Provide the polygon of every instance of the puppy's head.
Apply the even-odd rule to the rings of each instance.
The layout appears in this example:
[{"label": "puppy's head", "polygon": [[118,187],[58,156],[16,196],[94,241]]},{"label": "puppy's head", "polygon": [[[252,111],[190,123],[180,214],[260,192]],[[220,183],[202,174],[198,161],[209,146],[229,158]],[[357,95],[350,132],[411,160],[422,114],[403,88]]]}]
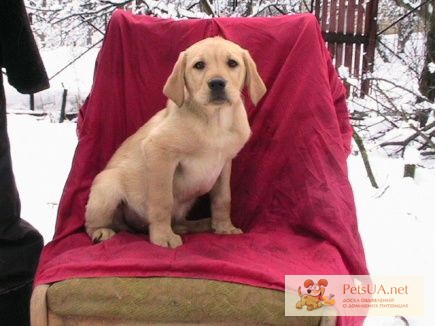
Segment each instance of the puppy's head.
[{"label": "puppy's head", "polygon": [[231,105],[241,100],[241,91],[246,84],[253,103],[257,104],[266,92],[266,88],[262,80],[257,71],[256,66],[249,53],[236,44],[219,37],[215,37],[206,39],[196,43],[180,54],[172,72],[165,85],[163,90],[164,94],[179,106],[182,106],[185,101],[192,101],[204,106],[218,106],[226,104]]}]

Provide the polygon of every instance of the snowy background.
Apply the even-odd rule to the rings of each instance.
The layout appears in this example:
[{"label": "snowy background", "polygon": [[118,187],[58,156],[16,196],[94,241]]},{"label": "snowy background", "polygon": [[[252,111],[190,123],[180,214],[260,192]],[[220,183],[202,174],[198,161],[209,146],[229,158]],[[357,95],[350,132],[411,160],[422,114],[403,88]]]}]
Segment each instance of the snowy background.
[{"label": "snowy background", "polygon": [[[399,128],[389,129],[388,124],[378,115],[380,101],[370,97],[362,100],[351,96],[350,110],[354,112],[363,109],[369,113],[366,122],[372,128],[360,128],[361,135],[365,141],[370,161],[379,189],[373,188],[370,183],[360,154],[355,144],[353,152],[348,161],[350,180],[353,188],[357,209],[359,227],[365,250],[369,269],[372,274],[385,275],[424,275],[428,286],[425,299],[426,317],[407,317],[410,325],[435,325],[434,299],[428,282],[435,273],[435,235],[435,211],[434,207],[435,183],[435,162],[430,156],[424,157],[415,152],[415,144],[410,144],[412,160],[417,166],[415,178],[403,178],[404,158],[390,149],[379,145],[383,142],[403,139],[412,132],[407,121],[399,122]],[[51,88],[35,95],[35,107],[46,114],[38,117],[26,114],[29,106],[29,96],[18,93],[5,82],[8,116],[8,126],[14,170],[22,204],[22,217],[35,226],[43,235],[46,243],[52,240],[60,196],[70,169],[77,141],[75,122],[58,123],[63,89],[68,89],[67,111],[76,111],[83,102],[91,88],[95,59],[99,48],[94,48],[60,74],[51,80]],[[389,82],[378,82],[379,91],[372,93],[378,95],[387,92],[395,104],[405,111],[415,110],[416,106],[434,111],[434,105],[426,102],[416,104],[411,92],[418,93],[418,85],[414,71],[421,71],[424,50],[422,33],[412,33],[403,49],[397,49],[397,35],[383,36],[382,41],[396,52],[403,51],[400,59],[380,48],[377,55],[374,77],[383,78],[388,77]],[[69,62],[85,51],[85,47],[64,43],[68,46],[53,46],[48,37],[41,53],[49,76],[53,76]],[[406,325],[400,319],[392,317],[373,317],[366,320],[366,325]],[[409,91],[391,86],[390,82],[405,86]],[[345,69],[340,69],[342,77],[347,75]],[[102,35],[93,36],[96,42]],[[432,113],[428,123],[434,120]],[[84,38],[79,32],[78,38]]]}]

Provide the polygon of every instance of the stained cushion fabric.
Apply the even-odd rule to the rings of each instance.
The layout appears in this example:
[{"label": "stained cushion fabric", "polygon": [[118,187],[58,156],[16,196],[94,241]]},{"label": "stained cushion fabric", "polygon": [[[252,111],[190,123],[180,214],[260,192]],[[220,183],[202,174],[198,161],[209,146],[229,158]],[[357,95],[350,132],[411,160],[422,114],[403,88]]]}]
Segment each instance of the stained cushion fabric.
[{"label": "stained cushion fabric", "polygon": [[[104,278],[74,279],[58,282],[49,287],[47,296],[50,313],[62,318],[72,319],[77,316],[81,319],[88,318],[95,318],[104,320],[103,325],[110,322],[123,324],[138,322],[169,324],[199,323],[203,324],[252,325],[286,325],[301,326],[320,325],[321,316],[303,317],[292,316],[286,317],[284,311],[284,292],[233,283],[200,279],[155,277],[150,278]],[[323,317],[325,325],[335,325],[335,317]],[[300,298],[295,293],[295,300]]]},{"label": "stained cushion fabric", "polygon": [[[283,290],[285,274],[367,274],[363,248],[358,231],[352,192],[348,179],[346,159],[350,151],[351,131],[343,86],[336,74],[315,17],[309,14],[268,18],[224,18],[178,21],[135,15],[119,10],[113,14],[103,46],[99,54],[92,92],[81,110],[78,126],[79,141],[71,171],[61,201],[54,240],[44,248],[37,277],[37,285],[81,277],[145,277],[158,276],[196,278],[225,281]],[[219,235],[208,233],[183,235],[183,245],[176,249],[161,248],[150,243],[147,235],[121,232],[108,241],[94,246],[84,230],[84,213],[91,183],[96,174],[102,170],[118,146],[159,110],[165,106],[166,99],[162,93],[163,86],[180,52],[201,39],[218,35],[235,42],[249,50],[268,89],[266,96],[255,108],[246,93],[246,107],[253,134],[249,141],[233,162],[231,182],[232,196],[232,221],[245,232],[241,235]],[[207,217],[208,211],[199,209],[195,217]]]}]

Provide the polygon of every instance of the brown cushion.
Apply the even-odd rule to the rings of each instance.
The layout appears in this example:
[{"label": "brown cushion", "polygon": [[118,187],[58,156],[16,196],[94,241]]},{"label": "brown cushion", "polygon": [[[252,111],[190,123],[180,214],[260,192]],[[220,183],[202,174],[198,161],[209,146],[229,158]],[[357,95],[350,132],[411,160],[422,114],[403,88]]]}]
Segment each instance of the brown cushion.
[{"label": "brown cushion", "polygon": [[198,323],[211,325],[215,324],[240,325],[302,325],[306,326],[315,325],[335,325],[335,318],[317,317],[284,317],[284,292],[239,284],[201,279],[154,277],[156,278],[111,278],[77,279],[68,280],[56,283],[50,286],[47,293],[47,299],[51,325],[109,325],[182,324]]}]

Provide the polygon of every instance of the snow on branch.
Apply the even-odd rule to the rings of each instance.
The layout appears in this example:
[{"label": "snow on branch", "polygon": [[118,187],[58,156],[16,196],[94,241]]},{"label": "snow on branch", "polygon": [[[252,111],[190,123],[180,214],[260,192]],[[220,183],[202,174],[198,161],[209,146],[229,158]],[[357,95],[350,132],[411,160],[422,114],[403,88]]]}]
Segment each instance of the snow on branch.
[{"label": "snow on branch", "polygon": [[94,34],[104,32],[111,15],[118,8],[122,8],[138,14],[143,14],[166,18],[180,19],[195,18],[207,18],[221,16],[251,16],[281,14],[300,11],[304,0],[272,1],[263,1],[243,0],[239,1],[209,0],[182,0],[178,1],[164,0],[68,0],[25,0],[27,9],[32,18],[32,26],[42,47],[56,47],[62,45],[83,45],[88,46],[97,39]]}]

